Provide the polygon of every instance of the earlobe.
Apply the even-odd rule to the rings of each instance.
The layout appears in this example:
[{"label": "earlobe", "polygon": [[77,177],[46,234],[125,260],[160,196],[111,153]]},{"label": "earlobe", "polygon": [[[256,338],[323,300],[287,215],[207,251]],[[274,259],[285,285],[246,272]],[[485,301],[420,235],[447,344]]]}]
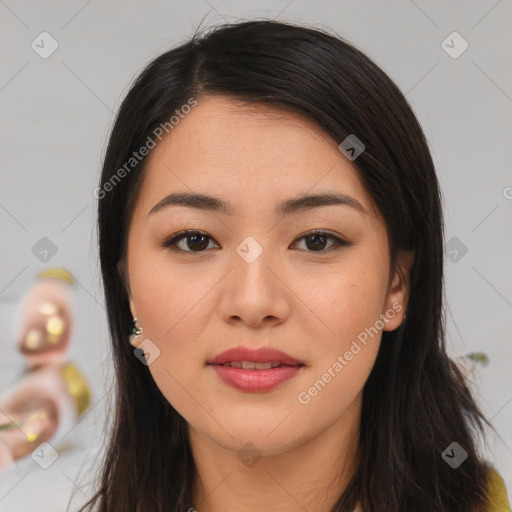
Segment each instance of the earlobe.
[{"label": "earlobe", "polygon": [[137,347],[138,347],[139,343],[136,339],[137,338],[142,335],[142,330],[143,332],[142,326],[138,325],[138,321],[136,317],[133,317],[129,337],[129,341],[132,346]]}]

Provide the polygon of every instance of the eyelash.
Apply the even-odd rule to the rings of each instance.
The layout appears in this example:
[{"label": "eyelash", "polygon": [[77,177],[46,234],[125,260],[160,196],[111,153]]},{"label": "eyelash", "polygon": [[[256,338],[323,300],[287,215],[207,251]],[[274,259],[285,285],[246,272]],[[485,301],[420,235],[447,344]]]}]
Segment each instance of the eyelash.
[{"label": "eyelash", "polygon": [[[182,239],[185,239],[194,235],[202,235],[211,240],[214,240],[207,233],[196,230],[185,230],[177,233],[166,239],[157,245],[163,248],[168,248],[174,251],[186,253],[199,254],[206,252],[206,250],[198,251],[184,250],[176,247],[176,243]],[[330,252],[334,248],[335,249],[352,245],[353,244],[326,232],[319,230],[314,230],[304,234],[295,240],[294,242],[307,238],[314,235],[321,236],[328,239],[334,240],[336,244],[325,250],[311,251],[306,250],[306,252],[315,253],[325,253]]]}]

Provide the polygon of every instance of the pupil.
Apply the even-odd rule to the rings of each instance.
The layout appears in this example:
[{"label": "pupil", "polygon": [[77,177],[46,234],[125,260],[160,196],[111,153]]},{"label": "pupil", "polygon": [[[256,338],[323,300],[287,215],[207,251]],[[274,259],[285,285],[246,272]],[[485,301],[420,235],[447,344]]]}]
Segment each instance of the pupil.
[{"label": "pupil", "polygon": [[[320,246],[317,244],[313,244],[312,248],[325,248],[323,247],[325,244],[326,238],[320,235],[309,235],[311,236],[307,237],[307,244],[316,238],[321,240],[322,241],[320,245]],[[310,248],[309,244],[308,247],[309,248]]]},{"label": "pupil", "polygon": [[206,248],[208,244],[206,243],[205,245],[204,240],[206,240],[206,236],[204,235],[199,235],[193,235],[188,238],[194,240],[193,244],[195,244],[198,238],[200,239],[201,238],[203,239],[203,243],[198,246],[199,245],[195,245],[195,248],[198,249],[202,249]]}]

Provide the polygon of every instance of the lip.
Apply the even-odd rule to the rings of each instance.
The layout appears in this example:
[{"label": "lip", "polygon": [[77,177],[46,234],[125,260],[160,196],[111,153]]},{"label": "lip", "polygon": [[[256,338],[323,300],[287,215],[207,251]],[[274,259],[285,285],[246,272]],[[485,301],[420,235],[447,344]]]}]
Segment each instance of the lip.
[{"label": "lip", "polygon": [[[294,377],[305,367],[304,363],[281,351],[270,347],[261,347],[257,349],[242,346],[238,346],[222,352],[207,363],[216,373],[224,383],[240,391],[253,392],[269,391],[284,382]],[[264,370],[236,368],[221,365],[232,361],[271,362],[279,362],[280,366]]]},{"label": "lip", "polygon": [[299,374],[304,369],[304,365],[286,365],[266,370],[248,369],[242,369],[219,365],[209,365],[212,368],[224,383],[240,391],[251,392],[259,392],[268,391]]},{"label": "lip", "polygon": [[[281,364],[290,366],[303,365],[304,363],[281,351],[270,347],[261,347],[257,349],[242,346],[238,346],[227,350],[219,354],[207,362],[211,365],[221,365],[228,362],[237,361],[266,362],[273,361],[277,361]],[[259,371],[266,371],[264,370],[256,370]]]}]

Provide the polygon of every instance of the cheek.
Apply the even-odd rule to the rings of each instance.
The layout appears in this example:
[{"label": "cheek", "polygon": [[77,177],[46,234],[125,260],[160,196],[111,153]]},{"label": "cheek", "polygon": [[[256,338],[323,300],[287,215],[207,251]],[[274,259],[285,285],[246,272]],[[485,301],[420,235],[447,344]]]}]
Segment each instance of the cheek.
[{"label": "cheek", "polygon": [[198,403],[204,404],[206,394],[203,387],[196,392],[198,376],[204,369],[206,353],[200,337],[207,329],[209,316],[206,310],[208,302],[207,287],[204,282],[199,284],[193,278],[187,279],[182,275],[177,278],[175,273],[165,278],[163,272],[159,272],[157,277],[146,278],[138,291],[134,290],[134,294],[137,298],[137,306],[143,330],[143,340],[149,339],[159,350],[158,356],[149,366],[149,370],[156,384],[169,403],[186,419],[197,416]]},{"label": "cheek", "polygon": [[142,341],[148,339],[158,347],[159,354],[149,368],[157,385],[166,397],[175,407],[182,401],[186,404],[190,397],[185,390],[192,390],[198,374],[204,367],[206,361],[205,332],[209,332],[208,327],[214,308],[212,292],[219,277],[213,272],[203,272],[202,277],[198,277],[197,268],[185,265],[179,266],[170,264],[166,250],[147,252],[144,260],[133,261],[133,272],[130,276],[131,287],[139,320],[143,328]]},{"label": "cheek", "polygon": [[157,345],[161,352],[161,363],[174,370],[178,363],[182,366],[197,364],[204,351],[198,341],[208,322],[209,316],[205,308],[208,301],[204,287],[190,282],[178,282],[163,279],[161,275],[156,279],[147,282],[137,297],[137,306],[140,322],[144,329],[143,336],[150,339]]},{"label": "cheek", "polygon": [[[296,399],[309,417],[323,416],[322,422],[329,424],[346,411],[361,392],[373,367],[379,350],[381,338],[381,330],[376,324],[380,314],[380,298],[381,284],[376,273],[361,272],[356,280],[351,276],[326,283],[324,290],[314,298],[315,311],[322,320],[322,336],[316,336],[316,342],[310,344],[311,370],[307,382],[303,382]],[[312,323],[317,323],[316,316],[309,315],[310,320],[304,322],[303,329],[311,340],[315,340],[316,328],[312,328]]]},{"label": "cheek", "polygon": [[317,336],[329,342],[322,344],[320,348],[325,348],[325,352],[341,349],[362,331],[374,325],[381,312],[384,284],[383,276],[373,267],[363,261],[355,261],[339,267],[326,269],[324,274],[322,270],[315,272],[314,276],[308,277],[295,281],[302,284],[293,288],[305,306],[300,308],[300,301],[297,302],[297,319],[310,333],[314,338],[315,328]]},{"label": "cheek", "polygon": [[297,317],[302,330],[311,342],[308,352],[311,360],[312,378],[300,389],[304,394],[302,404],[309,403],[312,409],[316,407],[332,410],[333,414],[348,407],[362,389],[375,362],[380,344],[382,326],[377,323],[381,313],[382,295],[386,277],[379,262],[370,261],[359,254],[357,258],[346,259],[337,269],[329,268],[325,275],[320,272],[315,272],[315,278],[309,278],[301,283],[301,291],[304,302],[312,309]]},{"label": "cheek", "polygon": [[[131,264],[130,283],[133,297],[140,322],[144,329],[144,336],[152,338],[165,350],[171,347],[173,342],[180,339],[186,341],[195,339],[196,326],[199,333],[199,319],[204,308],[201,307],[202,301],[215,283],[215,277],[207,273],[203,273],[204,277],[198,278],[197,269],[192,265],[179,265],[173,264],[168,250],[151,247],[157,242],[145,240],[146,248],[133,248]],[[182,338],[185,327],[187,331],[186,338]]]},{"label": "cheek", "polygon": [[315,367],[315,374],[326,382],[333,382],[332,388],[349,386],[351,390],[361,389],[374,363],[380,345],[381,331],[377,322],[380,311],[376,300],[374,305],[365,299],[366,295],[357,286],[351,286],[346,289],[351,293],[346,296],[338,294],[338,297],[326,303],[324,308],[320,309],[324,322],[330,329],[327,336],[322,337],[321,342],[317,344],[312,352],[312,361]]}]

